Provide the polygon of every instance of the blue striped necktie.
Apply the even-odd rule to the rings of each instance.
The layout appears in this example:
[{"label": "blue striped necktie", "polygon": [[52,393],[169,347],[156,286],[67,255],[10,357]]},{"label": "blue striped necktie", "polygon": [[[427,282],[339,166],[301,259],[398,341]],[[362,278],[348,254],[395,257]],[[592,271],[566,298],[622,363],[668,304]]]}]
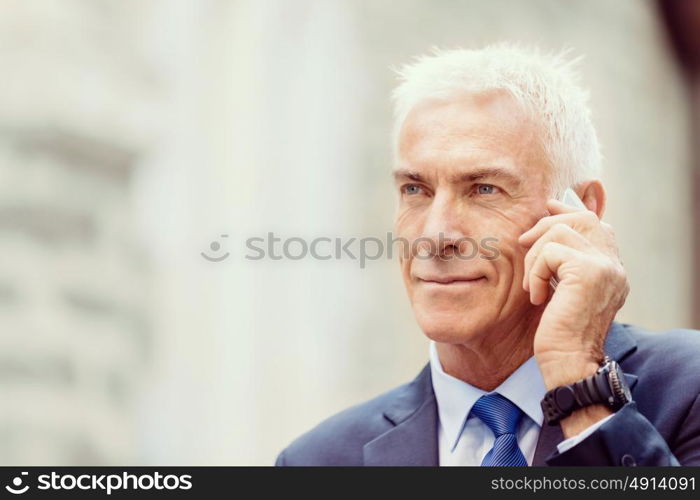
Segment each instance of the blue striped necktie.
[{"label": "blue striped necktie", "polygon": [[523,413],[514,403],[497,393],[492,393],[479,398],[471,410],[471,414],[476,416],[488,426],[495,436],[494,446],[486,455],[480,465],[484,466],[527,466],[528,464],[518,445],[516,433]]}]

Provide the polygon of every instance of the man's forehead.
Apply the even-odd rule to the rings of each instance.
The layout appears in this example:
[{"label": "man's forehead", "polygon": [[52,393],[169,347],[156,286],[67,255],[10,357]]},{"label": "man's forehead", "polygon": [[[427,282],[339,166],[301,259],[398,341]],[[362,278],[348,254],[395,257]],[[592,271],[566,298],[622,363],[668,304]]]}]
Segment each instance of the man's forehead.
[{"label": "man's forehead", "polygon": [[422,118],[418,109],[417,114],[409,115],[400,136],[396,170],[406,170],[427,175],[453,176],[463,178],[469,175],[484,174],[490,169],[494,175],[504,177],[506,173],[512,177],[521,178],[532,174],[547,163],[541,142],[538,138],[539,130],[530,120],[523,120],[521,116],[504,114],[494,117],[488,112],[474,111],[461,114],[449,113],[442,122],[434,116]]},{"label": "man's forehead", "polygon": [[480,113],[472,113],[467,116],[456,116],[452,119],[423,121],[419,119],[411,121],[409,116],[400,134],[398,148],[398,160],[409,163],[416,167],[423,163],[432,164],[437,162],[466,163],[471,164],[478,163],[489,164],[496,161],[500,162],[542,154],[542,141],[538,139],[539,129],[530,123],[521,121],[512,116],[494,118]]},{"label": "man's forehead", "polygon": [[475,138],[463,137],[460,144],[429,143],[417,144],[413,147],[400,149],[394,171],[412,172],[424,175],[460,176],[476,174],[482,175],[491,172],[495,175],[508,174],[515,176],[527,175],[527,164],[537,160],[537,153],[536,146],[529,142],[517,145],[513,142],[508,142],[506,138],[485,137],[481,135]]}]

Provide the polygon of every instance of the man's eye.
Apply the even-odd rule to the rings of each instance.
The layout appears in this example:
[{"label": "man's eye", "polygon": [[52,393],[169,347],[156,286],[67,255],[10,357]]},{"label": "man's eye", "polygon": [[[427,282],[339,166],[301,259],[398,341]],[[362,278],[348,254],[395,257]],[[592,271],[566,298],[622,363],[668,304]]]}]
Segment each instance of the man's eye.
[{"label": "man's eye", "polygon": [[418,194],[421,192],[421,187],[415,184],[409,184],[404,186],[403,187],[402,189],[405,194],[411,195]]},{"label": "man's eye", "polygon": [[483,195],[485,195],[496,194],[500,189],[495,186],[487,184],[481,184],[477,186],[477,193]]}]

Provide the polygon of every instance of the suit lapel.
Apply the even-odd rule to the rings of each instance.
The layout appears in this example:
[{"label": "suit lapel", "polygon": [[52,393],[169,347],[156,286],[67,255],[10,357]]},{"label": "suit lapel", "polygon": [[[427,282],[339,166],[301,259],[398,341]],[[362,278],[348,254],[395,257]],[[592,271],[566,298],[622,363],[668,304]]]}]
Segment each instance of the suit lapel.
[{"label": "suit lapel", "polygon": [[[619,323],[613,322],[608,332],[604,348],[607,355],[620,363],[624,357],[636,349],[636,342],[625,330],[625,326]],[[556,446],[565,439],[564,438],[560,425],[549,425],[543,423],[533,459],[533,466],[545,466],[547,457],[556,451]],[[637,376],[633,374],[625,373],[625,380],[632,391],[637,381]]]},{"label": "suit lapel", "polygon": [[394,466],[398,465],[413,466],[438,466],[437,424],[438,426],[437,407],[432,387],[429,363],[423,369],[413,382],[402,388],[390,406],[384,412],[383,416],[393,425],[391,429],[366,444],[363,449],[365,466]]}]

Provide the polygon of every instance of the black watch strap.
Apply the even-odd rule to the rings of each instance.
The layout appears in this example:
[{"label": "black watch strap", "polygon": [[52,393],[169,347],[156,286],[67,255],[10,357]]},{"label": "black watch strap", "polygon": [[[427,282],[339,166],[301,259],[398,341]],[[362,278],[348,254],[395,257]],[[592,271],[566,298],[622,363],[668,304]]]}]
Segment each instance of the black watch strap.
[{"label": "black watch strap", "polygon": [[588,406],[596,404],[603,404],[615,410],[620,402],[613,392],[609,379],[611,370],[614,362],[606,357],[606,362],[595,374],[569,385],[557,387],[547,392],[541,402],[545,422],[550,425],[556,425],[559,421],[568,416],[576,410]]}]

